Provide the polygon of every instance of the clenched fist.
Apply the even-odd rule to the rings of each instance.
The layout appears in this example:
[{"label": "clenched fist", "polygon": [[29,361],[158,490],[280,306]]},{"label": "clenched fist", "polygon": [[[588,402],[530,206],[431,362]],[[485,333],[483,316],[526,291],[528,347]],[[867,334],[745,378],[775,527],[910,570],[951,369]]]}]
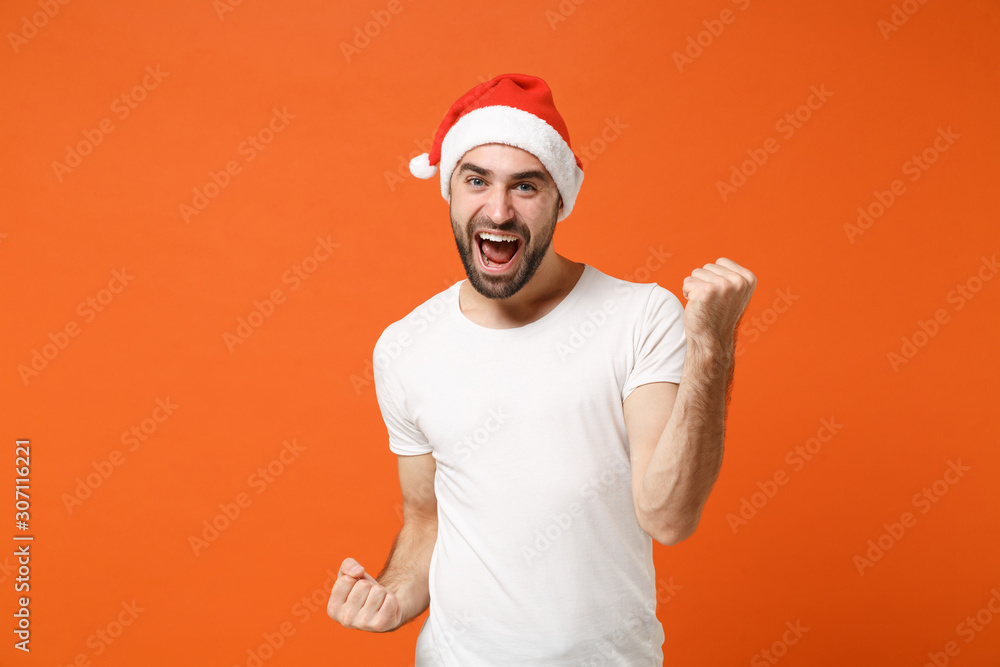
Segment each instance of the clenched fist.
[{"label": "clenched fist", "polygon": [[327,610],[330,617],[346,628],[351,628],[374,632],[389,632],[399,627],[402,619],[401,607],[396,595],[380,584],[354,559],[346,558],[342,564],[336,581],[333,586]]},{"label": "clenched fist", "polygon": [[737,326],[752,296],[757,280],[752,272],[724,256],[713,263],[705,264],[703,268],[696,268],[683,282],[683,295],[688,301],[684,313],[684,327],[686,337],[697,345],[725,350],[732,346]]}]

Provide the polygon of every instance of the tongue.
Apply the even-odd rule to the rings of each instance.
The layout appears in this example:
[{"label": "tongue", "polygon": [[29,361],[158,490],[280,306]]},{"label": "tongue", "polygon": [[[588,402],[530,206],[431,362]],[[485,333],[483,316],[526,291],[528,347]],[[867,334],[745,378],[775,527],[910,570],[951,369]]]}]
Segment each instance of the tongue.
[{"label": "tongue", "polygon": [[483,254],[491,261],[497,264],[505,264],[510,261],[517,249],[518,242],[494,241],[483,239],[482,244]]}]

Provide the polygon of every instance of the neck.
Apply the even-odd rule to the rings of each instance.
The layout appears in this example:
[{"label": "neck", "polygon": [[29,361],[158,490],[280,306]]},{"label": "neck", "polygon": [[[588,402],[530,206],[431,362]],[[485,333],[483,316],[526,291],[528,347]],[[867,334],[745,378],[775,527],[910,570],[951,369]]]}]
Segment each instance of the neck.
[{"label": "neck", "polygon": [[516,294],[506,299],[490,299],[480,294],[465,280],[459,294],[459,306],[462,312],[473,321],[490,328],[512,328],[522,326],[541,318],[555,307],[575,286],[584,269],[584,265],[565,258],[550,249],[535,273],[525,286]]}]

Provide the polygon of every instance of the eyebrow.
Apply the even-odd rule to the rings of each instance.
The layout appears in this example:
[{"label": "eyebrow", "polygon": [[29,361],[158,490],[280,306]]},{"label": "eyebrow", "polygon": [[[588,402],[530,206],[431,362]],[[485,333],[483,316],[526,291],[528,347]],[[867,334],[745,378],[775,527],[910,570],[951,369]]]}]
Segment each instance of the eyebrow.
[{"label": "eyebrow", "polygon": [[[510,180],[538,179],[544,182],[548,181],[545,173],[539,170],[531,170],[515,173],[510,175]],[[479,166],[472,163],[466,162],[459,169],[459,175],[467,171],[473,172],[485,177],[491,177],[494,175],[492,171]]]}]

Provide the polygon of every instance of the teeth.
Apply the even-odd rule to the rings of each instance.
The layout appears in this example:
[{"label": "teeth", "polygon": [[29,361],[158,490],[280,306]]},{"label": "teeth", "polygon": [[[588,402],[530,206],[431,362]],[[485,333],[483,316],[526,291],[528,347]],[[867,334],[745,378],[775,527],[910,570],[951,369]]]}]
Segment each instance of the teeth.
[{"label": "teeth", "polygon": [[479,233],[480,237],[486,239],[494,241],[501,241],[512,242],[517,241],[517,237],[498,234],[484,231]]}]

